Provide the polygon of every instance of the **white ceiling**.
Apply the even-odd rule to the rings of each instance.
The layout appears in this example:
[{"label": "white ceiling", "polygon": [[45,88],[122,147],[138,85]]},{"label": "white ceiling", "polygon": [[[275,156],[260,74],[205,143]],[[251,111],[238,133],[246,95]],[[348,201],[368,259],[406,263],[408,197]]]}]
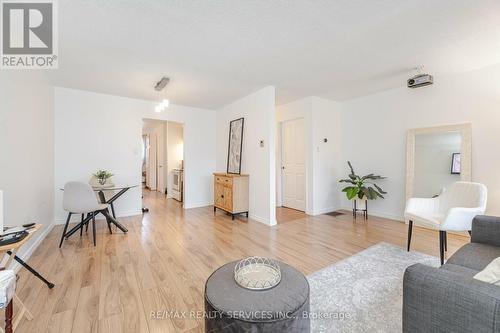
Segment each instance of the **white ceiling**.
[{"label": "white ceiling", "polygon": [[500,62],[500,0],[355,0],[220,0],[216,1],[198,0],[138,0],[115,1],[93,0],[59,0],[59,70],[49,71],[55,85],[143,99],[155,99],[154,84],[164,75],[169,76],[168,94],[173,103],[208,108],[217,108],[267,85],[275,85],[279,104],[312,95],[338,100],[343,100],[405,85],[412,68],[421,63],[439,80],[439,75],[479,68]]}]

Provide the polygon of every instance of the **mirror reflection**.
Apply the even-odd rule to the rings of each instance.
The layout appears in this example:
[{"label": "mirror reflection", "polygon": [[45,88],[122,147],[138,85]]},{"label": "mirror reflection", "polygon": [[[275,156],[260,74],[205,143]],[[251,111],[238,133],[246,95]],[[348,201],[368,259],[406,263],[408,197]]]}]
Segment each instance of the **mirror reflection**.
[{"label": "mirror reflection", "polygon": [[421,133],[415,135],[414,166],[414,179],[413,196],[416,197],[428,198],[437,196],[446,188],[453,183],[460,180],[460,152],[462,141],[461,133],[458,131],[449,131],[451,132]]}]

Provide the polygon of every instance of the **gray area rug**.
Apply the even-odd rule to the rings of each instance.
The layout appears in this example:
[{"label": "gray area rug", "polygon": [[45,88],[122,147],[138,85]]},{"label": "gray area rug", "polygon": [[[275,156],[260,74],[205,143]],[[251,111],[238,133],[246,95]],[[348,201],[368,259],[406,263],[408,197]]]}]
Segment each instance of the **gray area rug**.
[{"label": "gray area rug", "polygon": [[379,243],[359,253],[325,268],[308,276],[310,287],[311,331],[315,333],[328,332],[402,332],[402,293],[403,275],[406,267],[416,263],[421,263],[433,266],[439,266],[439,259],[428,255],[413,251],[409,252],[402,248],[386,243]]}]

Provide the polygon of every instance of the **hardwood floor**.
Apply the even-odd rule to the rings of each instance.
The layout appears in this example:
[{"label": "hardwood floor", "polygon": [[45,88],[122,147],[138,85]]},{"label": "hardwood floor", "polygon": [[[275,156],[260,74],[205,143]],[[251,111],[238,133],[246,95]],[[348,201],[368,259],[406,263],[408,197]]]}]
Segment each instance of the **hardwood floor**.
[{"label": "hardwood floor", "polygon": [[[404,224],[382,218],[358,219],[354,222],[349,214],[333,217],[326,215],[307,217],[270,227],[244,219],[237,219],[233,223],[230,217],[218,211],[215,216],[211,207],[183,210],[178,202],[165,199],[163,195],[145,192],[145,205],[151,209],[147,215],[120,219],[130,228],[127,235],[117,232],[110,235],[103,221],[98,221],[97,247],[92,247],[91,234],[76,235],[64,243],[62,249],[58,249],[58,240],[62,231],[62,226],[55,227],[30,259],[30,263],[57,285],[52,291],[26,271],[21,269],[17,293],[34,314],[33,321],[23,321],[15,332],[202,332],[203,319],[187,318],[152,317],[151,312],[173,310],[182,311],[203,311],[203,293],[205,280],[216,268],[229,261],[252,255],[270,256],[284,261],[309,274],[382,241],[405,247],[407,230]],[[414,227],[412,249],[438,256],[438,236],[436,232]],[[448,255],[468,241],[467,237],[449,235]]]},{"label": "hardwood floor", "polygon": [[278,224],[285,223],[301,219],[308,217],[307,216],[304,212],[297,210],[285,207],[277,207],[276,210],[276,219]]}]

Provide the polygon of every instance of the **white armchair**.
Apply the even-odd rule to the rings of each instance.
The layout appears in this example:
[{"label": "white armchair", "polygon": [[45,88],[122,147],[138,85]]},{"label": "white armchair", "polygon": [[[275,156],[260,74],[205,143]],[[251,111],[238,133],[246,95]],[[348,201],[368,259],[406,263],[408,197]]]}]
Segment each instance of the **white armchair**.
[{"label": "white armchair", "polygon": [[444,252],[447,251],[447,231],[466,231],[470,232],[472,224],[472,219],[477,215],[483,215],[486,209],[487,195],[487,189],[485,185],[479,183],[465,182],[460,181],[454,183],[438,197],[432,198],[410,198],[407,202],[404,215],[407,222],[408,220],[408,235],[407,250],[410,250],[412,230],[413,224],[424,227],[439,230],[441,264],[444,264]]}]

